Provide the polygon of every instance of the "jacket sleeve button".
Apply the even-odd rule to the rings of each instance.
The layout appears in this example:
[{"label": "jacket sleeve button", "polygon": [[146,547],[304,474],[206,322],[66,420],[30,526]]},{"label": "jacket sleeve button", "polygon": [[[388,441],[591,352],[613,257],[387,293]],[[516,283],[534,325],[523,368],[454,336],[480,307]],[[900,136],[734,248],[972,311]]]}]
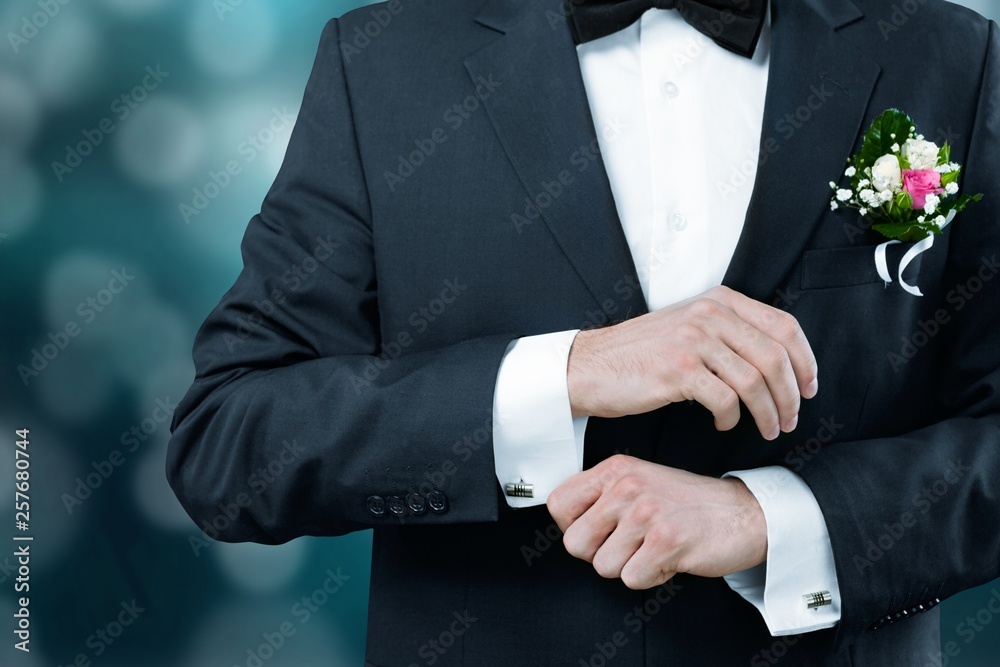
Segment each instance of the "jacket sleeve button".
[{"label": "jacket sleeve button", "polygon": [[427,508],[427,504],[425,498],[419,494],[411,491],[406,497],[406,504],[410,511],[417,515],[423,514]]},{"label": "jacket sleeve button", "polygon": [[444,493],[438,490],[434,490],[427,497],[427,503],[431,511],[438,514],[441,514],[447,511],[448,505],[447,499]]},{"label": "jacket sleeve button", "polygon": [[406,513],[406,508],[401,497],[394,495],[386,497],[386,503],[389,511],[396,516],[402,516]]},{"label": "jacket sleeve button", "polygon": [[386,507],[385,502],[379,495],[372,495],[367,498],[366,503],[366,508],[371,515],[381,518],[385,513]]}]

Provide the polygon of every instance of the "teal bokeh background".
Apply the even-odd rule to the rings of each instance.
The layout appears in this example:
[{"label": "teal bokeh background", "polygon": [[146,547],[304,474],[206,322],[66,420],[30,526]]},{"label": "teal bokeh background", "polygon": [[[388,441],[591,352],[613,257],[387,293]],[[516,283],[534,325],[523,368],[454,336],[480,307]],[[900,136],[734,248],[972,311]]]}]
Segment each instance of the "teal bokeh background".
[{"label": "teal bokeh background", "polygon": [[[364,2],[255,0],[6,0],[0,3],[0,262],[0,524],[1,545],[13,535],[14,429],[30,428],[33,552],[31,578],[32,653],[13,651],[14,547],[0,547],[0,665],[43,667],[74,664],[80,654],[92,664],[113,667],[254,665],[253,652],[268,666],[360,666],[363,656],[370,547],[369,532],[332,539],[301,539],[280,547],[205,542],[173,497],[162,474],[170,410],[193,378],[190,350],[194,332],[240,271],[239,241],[279,167],[324,22]],[[948,665],[991,666],[1000,663],[1000,614],[977,632],[967,623],[1000,594],[1000,581],[952,598],[943,605],[943,641],[955,641],[962,651]],[[47,6],[59,10],[34,32],[23,23]],[[258,649],[283,626],[294,629],[277,650]],[[998,19],[1000,5],[984,0],[964,3]],[[323,590],[330,571],[341,584],[332,595]],[[116,638],[114,621],[136,617]],[[235,160],[240,173],[227,179],[219,176]],[[37,374],[22,375],[18,366],[31,367],[35,350]],[[122,612],[134,600],[142,610]]]}]

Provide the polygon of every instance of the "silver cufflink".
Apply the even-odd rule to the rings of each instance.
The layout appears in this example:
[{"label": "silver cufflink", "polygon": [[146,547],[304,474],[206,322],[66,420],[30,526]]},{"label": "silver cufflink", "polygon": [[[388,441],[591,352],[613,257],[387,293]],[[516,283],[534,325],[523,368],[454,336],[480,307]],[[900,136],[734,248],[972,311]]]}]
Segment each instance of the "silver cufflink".
[{"label": "silver cufflink", "polygon": [[828,591],[821,591],[808,594],[803,596],[808,609],[812,609],[833,604],[832,603],[832,594]]},{"label": "silver cufflink", "polygon": [[507,496],[521,498],[533,498],[533,485],[531,484],[520,482],[522,483],[507,483],[505,486],[505,492]]}]

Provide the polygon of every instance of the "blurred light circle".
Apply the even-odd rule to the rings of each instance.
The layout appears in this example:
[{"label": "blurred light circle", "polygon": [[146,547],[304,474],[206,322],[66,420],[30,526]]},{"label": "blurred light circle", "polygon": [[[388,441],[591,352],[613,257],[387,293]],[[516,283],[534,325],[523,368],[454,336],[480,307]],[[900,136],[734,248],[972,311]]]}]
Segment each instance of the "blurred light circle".
[{"label": "blurred light circle", "polygon": [[[49,414],[63,421],[76,424],[87,422],[101,415],[111,397],[113,386],[113,377],[103,358],[107,353],[102,345],[94,345],[82,340],[68,339],[67,347],[59,352],[37,376],[30,380],[30,387],[35,390],[41,404]],[[46,339],[44,345],[40,343],[36,348],[44,355],[57,349],[57,344]]]},{"label": "blurred light circle", "polygon": [[201,120],[185,103],[171,97],[160,95],[142,103],[121,125],[114,137],[117,156],[124,171],[136,181],[153,186],[165,186],[178,183],[188,178],[197,165],[203,149],[204,132]]},{"label": "blurred light circle", "polygon": [[275,177],[283,161],[298,114],[301,93],[289,93],[276,90],[263,90],[258,93],[227,101],[213,109],[211,123],[214,135],[222,142],[218,149],[238,161],[245,170],[253,174],[251,179],[265,184],[265,190]]},{"label": "blurred light circle", "polygon": [[190,347],[194,332],[189,330],[187,323],[173,310],[166,305],[147,298],[130,306],[124,322],[110,333],[110,350],[111,362],[118,373],[136,385],[141,385],[148,376],[176,360],[178,351]]},{"label": "blurred light circle", "polygon": [[80,252],[62,256],[56,259],[46,275],[43,293],[45,318],[50,331],[41,334],[64,332],[70,321],[80,328],[80,332],[73,340],[105,337],[127,323],[129,305],[142,303],[148,294],[147,276],[140,266],[130,261]]},{"label": "blurred light circle", "polygon": [[31,225],[37,218],[43,204],[43,189],[42,180],[36,168],[19,156],[8,153],[0,153],[0,174],[4,174],[0,181],[0,202],[3,202],[0,217],[0,234],[17,234]]},{"label": "blurred light circle", "polygon": [[191,349],[193,337],[188,336],[180,349],[175,349],[166,354],[162,365],[142,378],[139,387],[140,404],[151,410],[157,405],[157,400],[171,406],[177,404],[183,397],[194,381],[195,372]]},{"label": "blurred light circle", "polygon": [[37,134],[41,116],[40,105],[35,92],[19,77],[11,71],[0,70],[0,146],[6,151],[20,151],[28,147]]},{"label": "blurred light circle", "polygon": [[[221,569],[232,582],[246,591],[256,593],[265,593],[282,590],[289,585],[303,565],[307,554],[307,545],[302,539],[277,546],[248,543],[223,543],[213,544],[211,549]],[[259,502],[263,502],[253,494],[249,494]]]},{"label": "blurred light circle", "polygon": [[60,12],[48,20],[46,24],[38,29],[37,36],[20,49],[31,75],[30,79],[39,94],[45,101],[58,106],[64,106],[74,103],[87,96],[97,89],[106,69],[100,65],[102,59],[101,42],[102,38],[92,22],[84,17],[78,7],[68,8],[60,4]]},{"label": "blurred light circle", "polygon": [[[166,440],[169,436],[168,425],[162,425],[155,434],[157,443],[150,441],[142,444],[134,456],[140,456],[134,474],[132,488],[138,509],[153,524],[165,530],[187,531],[193,535],[199,534],[195,524],[183,508],[167,482],[165,469],[166,451]],[[145,449],[149,450],[144,454],[139,454]]]},{"label": "blurred light circle", "polygon": [[224,1],[198,4],[190,20],[188,31],[189,46],[195,58],[202,67],[209,71],[222,76],[240,76],[253,73],[265,63],[272,53],[275,33],[275,20],[266,4],[243,2],[239,4]]}]

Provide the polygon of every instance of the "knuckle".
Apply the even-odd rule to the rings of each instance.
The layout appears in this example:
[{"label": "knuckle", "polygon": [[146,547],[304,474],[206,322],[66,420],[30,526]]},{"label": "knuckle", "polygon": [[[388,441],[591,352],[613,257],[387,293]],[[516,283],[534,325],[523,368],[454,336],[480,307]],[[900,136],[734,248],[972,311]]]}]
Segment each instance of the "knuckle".
[{"label": "knuckle", "polygon": [[745,393],[754,394],[764,391],[767,387],[766,382],[763,376],[756,368],[751,367],[746,369],[739,379],[739,389]]},{"label": "knuckle", "polygon": [[587,550],[587,543],[582,531],[573,529],[572,525],[564,534],[562,540],[564,547],[569,554],[577,558],[583,559],[588,555]]}]

